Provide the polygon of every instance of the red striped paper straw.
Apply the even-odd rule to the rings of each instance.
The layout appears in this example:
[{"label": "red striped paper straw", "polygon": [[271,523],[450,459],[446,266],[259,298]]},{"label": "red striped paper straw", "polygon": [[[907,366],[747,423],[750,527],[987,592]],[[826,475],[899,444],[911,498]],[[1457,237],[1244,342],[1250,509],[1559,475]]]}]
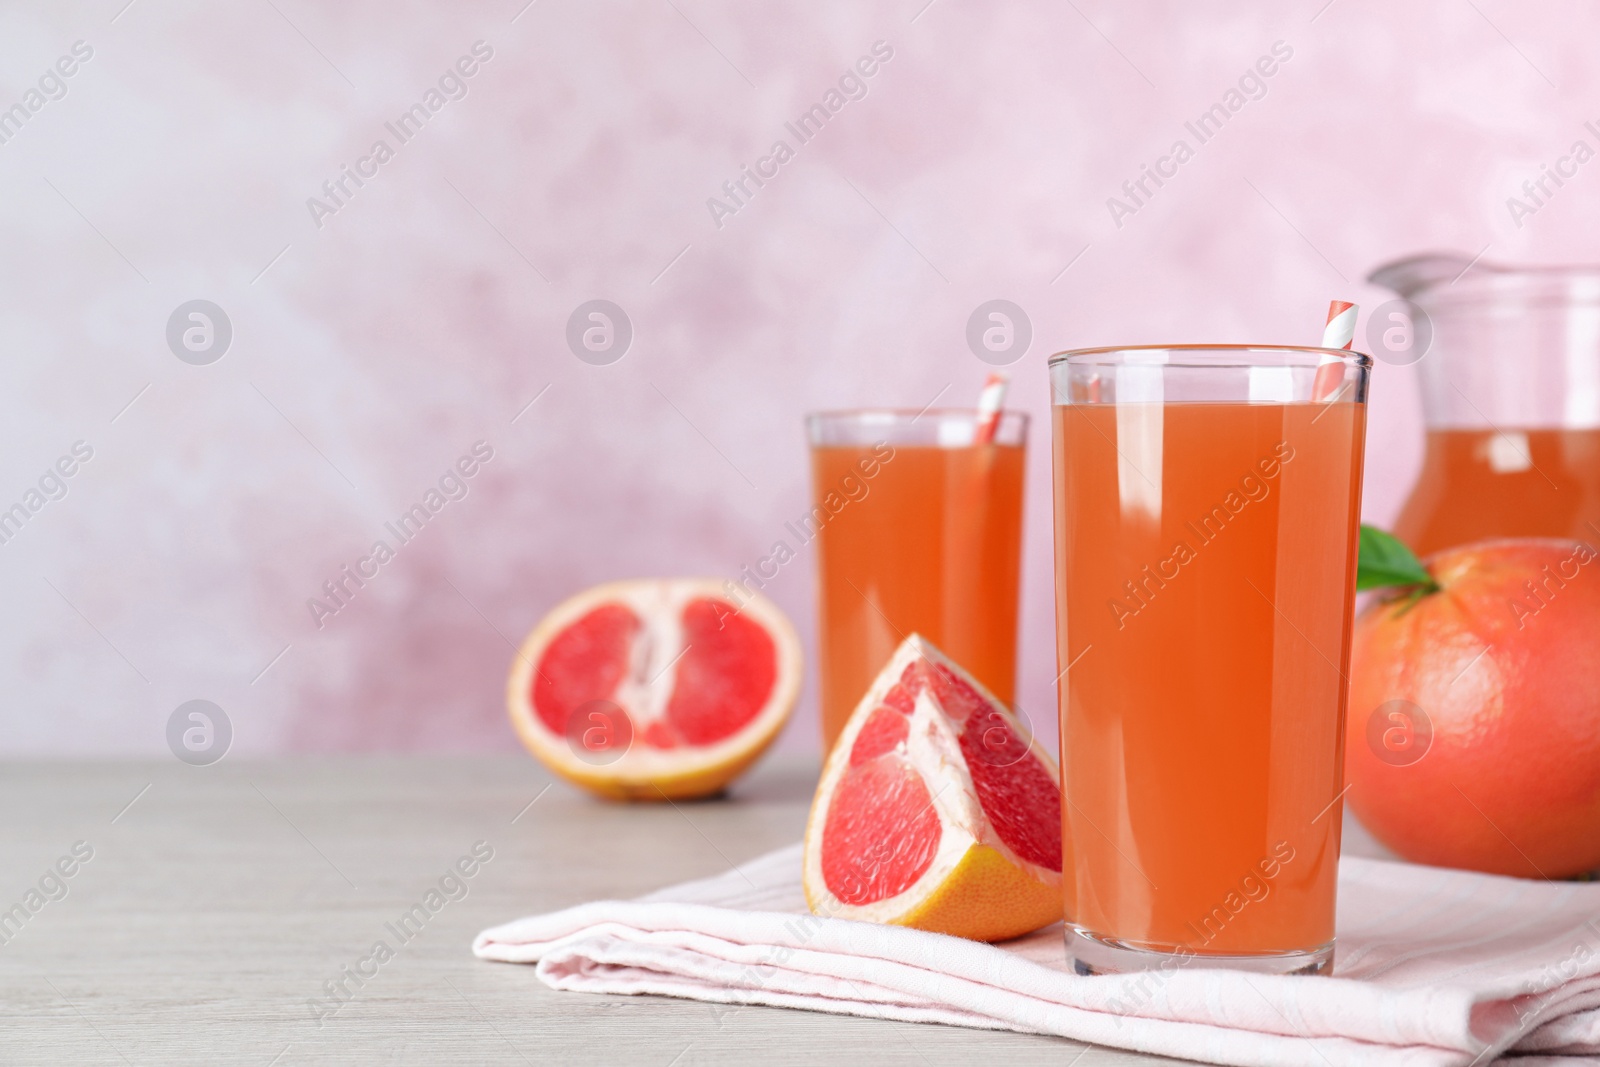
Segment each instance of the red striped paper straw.
[{"label": "red striped paper straw", "polygon": [[1346,301],[1334,300],[1330,305],[1321,347],[1347,350],[1352,348],[1358,309],[1357,305]]},{"label": "red striped paper straw", "polygon": [[1009,381],[1007,375],[998,371],[989,373],[979,399],[974,444],[991,444],[996,435],[1003,412],[1003,403]]},{"label": "red striped paper straw", "polygon": [[[1348,350],[1352,349],[1358,310],[1357,305],[1348,301],[1334,300],[1330,302],[1321,348]],[[1314,401],[1330,400],[1337,395],[1344,378],[1344,365],[1332,357],[1326,357],[1318,368],[1313,385],[1312,396]]]}]

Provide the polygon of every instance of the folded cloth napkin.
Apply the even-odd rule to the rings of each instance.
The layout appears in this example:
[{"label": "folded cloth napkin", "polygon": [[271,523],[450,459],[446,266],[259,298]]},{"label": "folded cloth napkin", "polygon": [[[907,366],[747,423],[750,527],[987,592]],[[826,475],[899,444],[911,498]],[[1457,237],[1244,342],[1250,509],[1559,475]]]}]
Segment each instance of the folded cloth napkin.
[{"label": "folded cloth napkin", "polygon": [[1158,1054],[1254,1067],[1480,1064],[1502,1055],[1538,1054],[1540,1067],[1570,1057],[1600,1054],[1600,885],[1527,881],[1345,856],[1341,863],[1335,977],[1265,976],[1205,968],[1086,978],[1070,971],[1059,925],[998,946],[903,928],[809,915],[801,888],[801,848],[797,845],[768,854],[720,876],[671,887],[634,901],[599,901],[490,928],[475,938],[479,958],[537,964],[536,975],[550,987],[596,993],[657,994],[733,1004],[763,1004],[880,1018],[1040,1033]]}]

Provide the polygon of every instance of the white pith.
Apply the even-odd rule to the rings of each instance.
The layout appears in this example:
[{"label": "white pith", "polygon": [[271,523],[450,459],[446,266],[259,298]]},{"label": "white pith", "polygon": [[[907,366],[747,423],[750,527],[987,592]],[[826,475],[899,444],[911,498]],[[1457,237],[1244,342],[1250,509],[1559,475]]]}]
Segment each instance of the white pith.
[{"label": "white pith", "polygon": [[[641,579],[606,584],[580,593],[554,608],[523,642],[508,678],[507,699],[519,734],[546,762],[580,777],[602,777],[623,782],[645,782],[725,764],[767,744],[787,720],[799,690],[802,668],[800,646],[792,625],[776,606],[761,596],[745,599],[739,612],[757,622],[773,638],[776,674],[766,703],[752,720],[729,737],[708,746],[681,745],[659,750],[643,743],[642,732],[665,713],[683,654],[682,609],[690,600],[708,596],[738,606],[716,579]],[[620,603],[631,609],[643,625],[634,642],[629,671],[609,698],[626,710],[635,730],[632,744],[624,754],[610,763],[595,763],[576,757],[564,735],[553,733],[533,709],[530,697],[535,667],[549,641],[582,616],[607,603]]]},{"label": "white pith", "polygon": [[[1006,718],[1019,737],[1029,737],[1013,714],[978,682],[919,635],[908,636],[857,706],[828,758],[808,820],[805,851],[806,883],[819,898],[813,901],[814,912],[835,917],[887,923],[919,906],[951,873],[975,844],[987,845],[1046,885],[1060,885],[1061,875],[1020,858],[999,837],[982,808],[961,751],[957,731],[937,705],[930,686],[917,694],[902,755],[922,777],[941,823],[941,837],[933,860],[920,878],[900,894],[861,906],[842,903],[828,888],[821,867],[822,839],[829,804],[840,780],[850,768],[849,753],[866,720],[910,664],[920,658],[950,668]],[[1053,758],[1032,738],[1029,748],[1059,780]]]}]

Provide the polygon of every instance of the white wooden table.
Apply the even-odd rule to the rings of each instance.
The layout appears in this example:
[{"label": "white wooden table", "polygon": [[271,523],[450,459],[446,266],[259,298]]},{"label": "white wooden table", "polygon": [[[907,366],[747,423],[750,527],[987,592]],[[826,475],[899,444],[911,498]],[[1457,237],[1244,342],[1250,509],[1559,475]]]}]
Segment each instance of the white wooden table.
[{"label": "white wooden table", "polygon": [[[168,761],[7,765],[0,769],[0,1002],[0,1064],[179,1065],[635,1063],[682,1067],[703,1063],[1044,1064],[1084,1067],[1178,1062],[1038,1037],[651,997],[608,997],[552,992],[536,981],[531,968],[481,962],[469,954],[472,935],[487,925],[604,896],[625,897],[718,871],[800,838],[816,770],[804,762],[768,760],[720,802],[626,807],[594,801],[551,779],[528,758],[489,758],[343,758],[254,763],[229,759],[202,769]],[[494,855],[430,914],[427,893],[481,840]],[[424,917],[391,960],[372,959],[374,941],[400,942],[388,927],[419,903]],[[64,879],[56,866],[81,840],[94,854]],[[38,910],[25,919],[3,917],[44,879]],[[334,1013],[324,985],[342,979],[350,996]]]}]

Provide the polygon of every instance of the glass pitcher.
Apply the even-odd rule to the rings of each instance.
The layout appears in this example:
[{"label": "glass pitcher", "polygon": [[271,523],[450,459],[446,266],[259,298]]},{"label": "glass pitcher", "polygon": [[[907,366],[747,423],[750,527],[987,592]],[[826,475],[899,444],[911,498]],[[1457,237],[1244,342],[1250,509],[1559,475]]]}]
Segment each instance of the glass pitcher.
[{"label": "glass pitcher", "polygon": [[1423,469],[1393,531],[1420,554],[1488,537],[1555,536],[1600,543],[1600,266],[1517,268],[1474,262],[1465,256],[1425,255],[1394,261],[1375,270],[1367,280],[1394,290],[1402,299],[1377,308],[1367,334],[1374,353],[1395,363],[1418,362],[1427,432]]}]

